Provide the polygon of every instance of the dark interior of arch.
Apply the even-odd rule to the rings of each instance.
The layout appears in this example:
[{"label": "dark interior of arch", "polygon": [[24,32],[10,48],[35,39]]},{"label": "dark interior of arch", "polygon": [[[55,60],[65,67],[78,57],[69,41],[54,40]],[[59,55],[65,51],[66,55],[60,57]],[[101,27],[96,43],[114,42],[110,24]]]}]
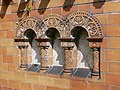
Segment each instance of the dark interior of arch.
[{"label": "dark interior of arch", "polygon": [[61,65],[63,65],[63,59],[64,61],[63,55],[64,57],[63,48],[61,47],[61,43],[59,39],[58,39],[60,36],[60,34],[57,29],[53,28],[49,28],[46,32],[47,37],[51,38],[50,39],[50,43],[52,47],[56,52],[58,55],[56,60],[59,61],[60,66]]},{"label": "dark interior of arch", "polygon": [[32,60],[30,64],[28,65],[28,69],[26,70],[31,71],[37,72],[40,67],[39,65],[40,61],[40,49],[37,45],[37,41],[35,39],[36,35],[34,31],[32,29],[28,29],[24,32],[24,36],[29,39],[30,39],[29,43],[30,45],[32,50],[30,51],[32,51],[32,55],[30,56],[32,56],[31,60]]},{"label": "dark interior of arch", "polygon": [[36,36],[35,32],[31,29],[27,29],[24,33],[25,36],[29,39],[34,39]]},{"label": "dark interior of arch", "polygon": [[89,43],[86,37],[88,37],[88,34],[85,28],[79,26],[74,28],[73,29],[71,32],[72,36],[75,37],[75,41],[74,41],[78,51],[80,51],[83,55],[83,59],[81,60],[86,62],[85,66],[89,67],[91,70],[93,67],[93,57],[92,50],[89,46]]}]

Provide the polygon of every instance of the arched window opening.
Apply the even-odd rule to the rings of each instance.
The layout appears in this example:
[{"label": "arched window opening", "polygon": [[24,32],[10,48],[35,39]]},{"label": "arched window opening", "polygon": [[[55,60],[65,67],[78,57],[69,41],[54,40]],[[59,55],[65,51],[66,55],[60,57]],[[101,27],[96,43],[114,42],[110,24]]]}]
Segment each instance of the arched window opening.
[{"label": "arched window opening", "polygon": [[53,63],[52,66],[62,66],[63,64],[64,57],[62,56],[64,56],[62,46],[61,48],[61,43],[59,39],[58,38],[60,37],[60,33],[58,32],[59,31],[54,28],[49,28],[46,32],[47,37],[51,38],[50,39],[50,48],[52,48],[53,53],[52,57],[53,57],[52,61],[53,59]]},{"label": "arched window opening", "polygon": [[27,29],[24,33],[24,37],[25,39],[29,39],[29,43],[28,54],[28,61],[29,59],[28,63],[31,64],[40,64],[40,49],[37,45],[37,41],[35,39],[36,35],[34,31],[31,29]]},{"label": "arched window opening", "polygon": [[90,68],[90,70],[93,66],[92,67],[93,59],[92,50],[89,46],[89,41],[87,40],[88,34],[86,30],[82,27],[77,27],[73,28],[73,30],[71,32],[72,36],[75,37],[75,41],[74,41],[77,48],[77,68]]}]

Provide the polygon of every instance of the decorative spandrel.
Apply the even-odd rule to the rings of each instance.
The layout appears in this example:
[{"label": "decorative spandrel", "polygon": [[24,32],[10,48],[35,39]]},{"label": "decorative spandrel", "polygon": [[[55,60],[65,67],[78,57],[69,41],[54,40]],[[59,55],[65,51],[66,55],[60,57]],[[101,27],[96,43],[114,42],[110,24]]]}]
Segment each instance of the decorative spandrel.
[{"label": "decorative spandrel", "polygon": [[68,15],[67,19],[70,25],[70,29],[71,31],[74,27],[79,26],[80,26],[86,29],[88,33],[89,37],[102,37],[103,35],[102,34],[101,25],[100,25],[98,20],[92,15],[89,13],[82,11],[78,11],[80,12],[75,12],[69,15]]},{"label": "decorative spandrel", "polygon": [[16,37],[17,38],[24,38],[24,34],[26,30],[30,29],[34,30],[34,31],[36,34],[37,36],[37,34],[40,29],[39,26],[40,28],[40,20],[38,18],[32,17],[28,17],[19,22],[19,24],[17,28]]}]

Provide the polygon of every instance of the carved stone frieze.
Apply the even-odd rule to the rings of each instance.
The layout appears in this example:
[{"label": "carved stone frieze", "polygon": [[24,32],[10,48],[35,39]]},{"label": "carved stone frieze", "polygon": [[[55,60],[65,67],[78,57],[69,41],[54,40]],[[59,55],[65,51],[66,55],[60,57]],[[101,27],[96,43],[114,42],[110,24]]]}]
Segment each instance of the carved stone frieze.
[{"label": "carved stone frieze", "polygon": [[[59,34],[60,32],[61,37],[66,37],[67,28],[66,30],[65,25],[65,18],[59,15],[50,15],[44,19],[43,22],[42,27],[41,25],[42,31],[46,32],[45,31],[47,30],[51,28],[56,28],[54,29],[58,30]],[[45,27],[46,29],[46,30],[44,29]]]},{"label": "carved stone frieze", "polygon": [[29,29],[35,30],[34,31],[36,34],[37,36],[40,29],[40,20],[38,18],[32,17],[28,17],[19,22],[19,24],[17,28],[16,37],[17,38],[24,38],[24,32]]},{"label": "carved stone frieze", "polygon": [[101,26],[99,22],[94,16],[89,13],[82,11],[78,11],[80,12],[75,12],[69,15],[68,15],[67,19],[67,23],[68,21],[70,25],[70,29],[71,31],[74,27],[79,26],[80,26],[86,29],[88,33],[89,37],[102,37],[102,35]]}]

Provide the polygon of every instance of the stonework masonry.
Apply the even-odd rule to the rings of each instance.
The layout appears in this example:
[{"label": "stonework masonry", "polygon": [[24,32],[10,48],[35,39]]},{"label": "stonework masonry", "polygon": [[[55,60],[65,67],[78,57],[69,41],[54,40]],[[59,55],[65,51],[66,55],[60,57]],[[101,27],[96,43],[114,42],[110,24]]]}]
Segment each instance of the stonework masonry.
[{"label": "stonework masonry", "polygon": [[[120,57],[119,52],[120,54],[120,45],[119,47],[120,39],[120,0],[27,0],[27,3],[23,0],[0,0],[0,90],[120,90]],[[100,24],[102,32],[103,41],[101,42],[100,51],[100,79],[96,78],[96,75],[91,78],[83,78],[73,77],[66,75],[61,76],[44,74],[41,72],[34,72],[23,70],[21,69],[19,65],[20,65],[21,56],[20,51],[16,44],[17,43],[13,40],[16,38],[17,29],[19,25],[19,21],[20,22],[28,17],[34,17],[40,19],[38,20],[43,20],[49,16],[52,15],[58,15],[63,17],[66,18],[71,14],[75,12],[79,12],[83,11],[89,13],[95,17],[96,17]],[[53,53],[52,55],[51,47],[48,52],[49,57],[49,61],[48,64],[52,64],[54,62],[51,60]],[[73,50],[74,54],[73,55],[73,60],[75,60],[77,55],[76,51],[74,50],[75,48]],[[31,58],[31,52],[28,52],[29,58],[28,60]],[[76,62],[74,62],[74,65],[76,65]]]}]

